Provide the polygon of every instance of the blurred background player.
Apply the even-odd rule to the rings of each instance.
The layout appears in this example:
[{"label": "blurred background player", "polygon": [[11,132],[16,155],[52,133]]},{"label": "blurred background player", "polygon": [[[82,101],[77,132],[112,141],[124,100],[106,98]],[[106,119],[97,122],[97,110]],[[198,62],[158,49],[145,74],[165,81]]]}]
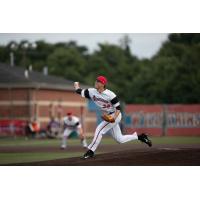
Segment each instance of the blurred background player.
[{"label": "blurred background player", "polygon": [[50,138],[56,138],[58,135],[60,131],[60,123],[53,117],[51,117],[51,119],[47,126],[47,137]]},{"label": "blurred background player", "polygon": [[149,146],[152,146],[152,142],[149,139],[147,135],[143,133],[139,135],[135,132],[131,134],[123,135],[120,128],[119,124],[121,120],[122,117],[120,103],[116,94],[106,88],[107,81],[106,77],[102,76],[97,76],[95,84],[95,88],[84,89],[80,89],[79,82],[75,82],[74,85],[76,92],[82,96],[91,100],[99,107],[102,113],[102,115],[103,121],[97,126],[94,137],[92,142],[88,147],[88,151],[84,154],[83,158],[87,159],[94,156],[94,153],[101,141],[103,135],[107,133],[110,129],[114,139],[119,143],[125,143],[134,140],[140,140],[140,141],[145,143]]},{"label": "blurred background player", "polygon": [[68,112],[66,117],[63,118],[64,124],[64,131],[62,139],[61,149],[65,149],[67,146],[67,139],[74,131],[77,132],[81,141],[82,146],[85,148],[87,148],[87,144],[86,139],[84,135],[82,127],[80,121],[78,117],[72,115],[72,112]]}]

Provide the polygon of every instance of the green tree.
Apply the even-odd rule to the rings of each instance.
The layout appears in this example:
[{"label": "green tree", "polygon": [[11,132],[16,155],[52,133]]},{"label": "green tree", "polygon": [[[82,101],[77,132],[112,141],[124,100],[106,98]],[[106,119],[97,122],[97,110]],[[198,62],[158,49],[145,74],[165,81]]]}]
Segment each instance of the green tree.
[{"label": "green tree", "polygon": [[60,48],[56,48],[54,52],[48,56],[47,60],[47,64],[49,68],[49,72],[52,74],[65,77],[66,79],[73,80],[78,80],[83,81],[84,79],[84,77],[82,75],[84,71],[85,61],[84,59],[77,49],[73,48],[69,49],[62,47],[58,47]]},{"label": "green tree", "polygon": [[30,42],[25,40],[18,43],[11,41],[7,46],[0,45],[0,62],[10,63],[10,52],[13,52],[15,56],[15,64],[24,67],[33,66],[33,70],[42,71],[44,66],[48,66],[50,74],[58,75],[73,81],[79,81],[88,85],[93,85],[96,77],[99,75],[104,75],[109,79],[108,88],[112,90],[118,94],[122,100],[128,103],[200,103],[200,34],[184,33],[169,34],[168,39],[162,46],[155,56],[150,59],[139,59],[131,53],[130,48],[131,41],[128,34],[121,38],[119,45],[104,43],[99,44],[96,51],[89,53],[87,47],[79,45],[74,41],[55,43],[57,44],[50,44],[44,41],[37,41],[35,46]]}]

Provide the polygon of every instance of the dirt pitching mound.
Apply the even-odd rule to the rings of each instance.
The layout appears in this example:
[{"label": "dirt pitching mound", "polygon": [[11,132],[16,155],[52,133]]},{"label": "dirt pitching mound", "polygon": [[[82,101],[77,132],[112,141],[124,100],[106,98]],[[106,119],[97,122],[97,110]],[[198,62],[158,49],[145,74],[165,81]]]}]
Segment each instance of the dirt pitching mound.
[{"label": "dirt pitching mound", "polygon": [[102,154],[97,155],[93,158],[85,160],[79,157],[70,158],[36,162],[29,163],[13,164],[19,166],[23,165],[28,166],[200,166],[200,148],[189,148],[167,147],[163,148],[161,147],[159,148],[138,149],[138,150],[134,149],[121,151]]}]

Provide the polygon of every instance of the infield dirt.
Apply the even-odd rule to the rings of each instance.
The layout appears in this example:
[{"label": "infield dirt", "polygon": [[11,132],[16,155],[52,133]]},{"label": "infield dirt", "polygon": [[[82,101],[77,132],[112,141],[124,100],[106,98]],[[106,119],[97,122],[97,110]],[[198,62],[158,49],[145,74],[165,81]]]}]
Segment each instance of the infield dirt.
[{"label": "infield dirt", "polygon": [[[101,152],[101,150],[107,151],[107,153],[102,153],[98,154],[93,158],[85,160],[79,157],[67,158],[52,160],[35,162],[25,163],[19,163],[11,164],[9,165],[22,166],[83,166],[200,166],[200,146],[192,144],[188,145],[155,145],[151,148],[145,146],[133,145],[129,145],[118,145],[117,149],[115,145],[102,145],[97,152]],[[46,147],[34,147],[25,149],[25,147],[22,149],[18,148],[13,149],[9,149],[9,152],[12,151],[18,152],[28,150],[26,151],[33,152],[39,151],[46,152],[46,151],[50,152],[61,151],[53,146],[52,148]],[[78,151],[84,151],[79,146],[75,146],[68,149],[67,151]],[[7,152],[8,150],[1,148],[1,151]],[[65,151],[62,152],[65,153]]]}]

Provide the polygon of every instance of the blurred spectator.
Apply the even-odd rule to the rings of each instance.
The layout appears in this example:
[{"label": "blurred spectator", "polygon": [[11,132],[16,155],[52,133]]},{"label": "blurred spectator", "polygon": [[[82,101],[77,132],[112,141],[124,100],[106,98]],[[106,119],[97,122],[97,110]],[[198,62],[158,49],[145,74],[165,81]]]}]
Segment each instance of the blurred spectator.
[{"label": "blurred spectator", "polygon": [[9,127],[11,135],[12,137],[13,135],[14,139],[16,139],[15,128],[15,124],[11,121],[9,125]]},{"label": "blurred spectator", "polygon": [[36,134],[38,134],[40,130],[40,126],[39,122],[35,119],[33,119],[35,120],[30,123],[29,122],[29,126],[31,131],[32,138],[35,138],[36,136]]},{"label": "blurred spectator", "polygon": [[60,125],[58,121],[56,121],[54,117],[52,117],[47,127],[47,137],[50,138],[54,138],[58,136],[60,128]]},{"label": "blurred spectator", "polygon": [[27,120],[26,122],[25,129],[25,139],[28,140],[32,133],[31,126],[32,128],[31,123],[31,122]]}]

